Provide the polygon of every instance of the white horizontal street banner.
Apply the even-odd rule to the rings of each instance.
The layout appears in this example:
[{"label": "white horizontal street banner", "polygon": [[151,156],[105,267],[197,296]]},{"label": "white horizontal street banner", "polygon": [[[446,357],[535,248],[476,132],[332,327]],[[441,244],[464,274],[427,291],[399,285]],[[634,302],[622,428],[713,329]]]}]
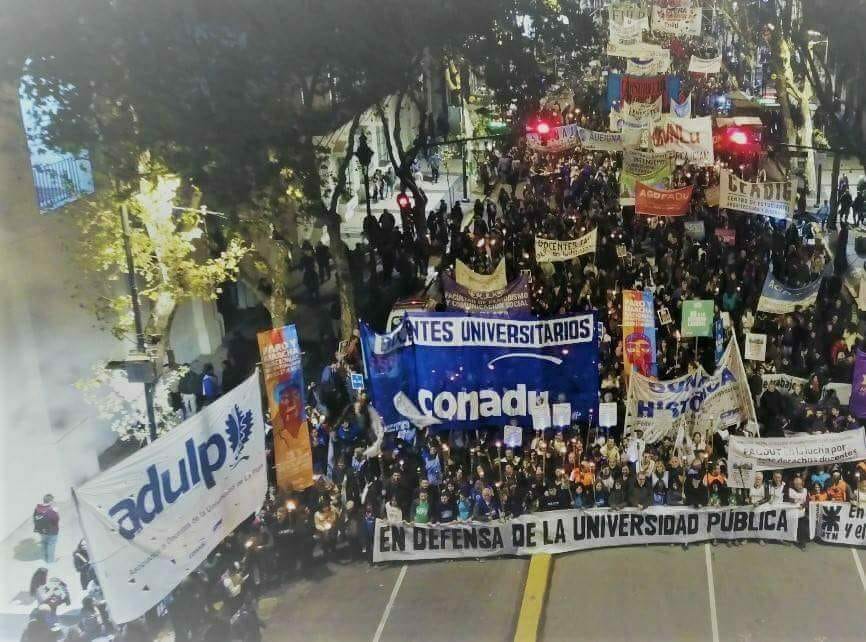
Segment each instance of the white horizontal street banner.
[{"label": "white horizontal street banner", "polygon": [[477,273],[457,258],[455,266],[455,279],[458,284],[470,290],[484,292],[491,292],[505,290],[508,286],[506,272],[505,262],[501,261],[490,275]]},{"label": "white horizontal street banner", "polygon": [[657,153],[669,152],[691,163],[702,166],[714,165],[712,130],[712,117],[701,117],[688,119],[673,117],[668,113],[652,125],[650,132],[650,139],[653,149]]},{"label": "white horizontal street banner", "polygon": [[702,58],[692,55],[690,59],[688,70],[690,73],[715,74],[720,72],[722,59],[721,55],[714,58]]},{"label": "white horizontal street banner", "polygon": [[661,51],[667,52],[667,55],[662,55],[644,60],[629,58],[627,62],[626,70],[626,74],[630,75],[641,76],[664,74],[670,70],[671,60],[669,50],[663,48]]},{"label": "white horizontal street banner", "polygon": [[766,470],[831,464],[862,460],[866,459],[866,441],[864,441],[864,428],[836,433],[770,438],[731,436],[728,445],[728,463],[732,466],[743,460],[753,461],[755,470]]},{"label": "white horizontal street banner", "polygon": [[814,502],[809,505],[810,519],[810,536],[818,541],[848,546],[866,546],[866,510],[859,501],[858,504],[837,502]]},{"label": "white horizontal street banner", "polygon": [[446,524],[425,524],[395,523],[379,519],[375,526],[373,562],[490,557],[508,555],[552,554],[619,546],[651,544],[682,544],[714,540],[761,539],[771,541],[795,541],[801,509],[793,506],[764,505],[757,507],[702,508],[652,507],[642,510],[613,510],[609,509],[565,510],[523,515],[518,518],[485,522],[454,522]]},{"label": "white horizontal street banner", "polygon": [[697,430],[705,434],[725,427],[756,420],[754,407],[740,352],[734,336],[729,343],[715,372],[711,375],[701,368],[694,373],[666,381],[655,380],[633,372],[629,380],[625,427],[627,434],[640,429],[647,444],[655,443],[667,437],[673,438],[681,431],[690,436]]},{"label": "white horizontal street banner", "polygon": [[596,131],[578,127],[577,130],[581,144],[586,150],[609,151],[620,151],[623,147],[623,143],[622,134],[614,132],[606,132]]},{"label": "white horizontal street banner", "polygon": [[662,99],[660,95],[655,101],[646,103],[640,102],[627,102],[623,103],[622,111],[623,117],[632,121],[644,127],[648,127],[656,121],[660,119],[662,115]]},{"label": "white horizontal street banner", "polygon": [[808,379],[793,376],[785,374],[764,374],[761,376],[762,388],[762,392],[767,390],[770,384],[774,385],[774,388],[784,393],[793,394],[799,386],[800,392],[808,383]]},{"label": "white horizontal street banner", "polygon": [[597,228],[577,239],[571,240],[563,240],[547,239],[539,237],[535,237],[536,262],[553,262],[570,260],[583,255],[595,252],[597,244]]},{"label": "white horizontal street banner", "polygon": [[123,623],[138,618],[163,599],[205,560],[209,553],[243,521],[261,507],[267,488],[265,437],[258,372],[252,375],[243,383],[143,449],[84,484],[73,493],[93,564],[114,622]]},{"label": "white horizontal street banner", "polygon": [[647,28],[647,18],[631,18],[624,15],[609,21],[609,33],[607,53],[612,56],[643,57],[648,59],[652,56],[640,56],[634,52],[644,52],[654,50],[657,46],[643,43],[643,33]]},{"label": "white horizontal street banner", "polygon": [[657,2],[653,6],[651,28],[653,32],[685,36],[700,36],[702,21],[702,9],[699,4],[693,5],[691,0],[666,0]]},{"label": "white horizontal street banner", "polygon": [[791,219],[795,210],[795,192],[791,181],[754,183],[742,180],[733,174],[730,170],[722,169],[720,179],[720,208],[729,209],[766,216],[779,219]]},{"label": "white horizontal street banner", "polygon": [[632,2],[613,2],[608,6],[609,16],[609,22],[622,25],[628,20],[631,25],[635,25],[643,30],[649,30],[649,14],[645,6]]}]

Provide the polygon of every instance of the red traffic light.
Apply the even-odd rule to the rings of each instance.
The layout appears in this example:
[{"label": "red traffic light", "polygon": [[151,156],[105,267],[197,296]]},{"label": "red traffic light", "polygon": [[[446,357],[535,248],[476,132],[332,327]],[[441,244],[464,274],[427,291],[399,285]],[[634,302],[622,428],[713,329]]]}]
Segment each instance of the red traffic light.
[{"label": "red traffic light", "polygon": [[728,136],[731,143],[738,145],[746,145],[750,142],[747,133],[739,129],[735,129],[730,131]]},{"label": "red traffic light", "polygon": [[546,135],[550,133],[550,125],[544,121],[540,121],[536,126],[536,132],[541,135]]},{"label": "red traffic light", "polygon": [[396,198],[397,204],[402,209],[409,209],[411,205],[410,204],[410,200],[408,196],[404,193],[400,193]]}]

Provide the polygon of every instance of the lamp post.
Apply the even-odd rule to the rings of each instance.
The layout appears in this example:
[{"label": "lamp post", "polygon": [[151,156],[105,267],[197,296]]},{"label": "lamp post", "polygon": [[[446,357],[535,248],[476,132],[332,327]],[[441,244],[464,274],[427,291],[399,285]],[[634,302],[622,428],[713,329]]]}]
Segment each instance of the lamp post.
[{"label": "lamp post", "polygon": [[366,206],[367,216],[371,215],[369,180],[369,175],[368,171],[374,152],[368,145],[366,136],[363,132],[359,138],[359,142],[355,154],[363,168],[364,174],[364,182],[366,197]]}]

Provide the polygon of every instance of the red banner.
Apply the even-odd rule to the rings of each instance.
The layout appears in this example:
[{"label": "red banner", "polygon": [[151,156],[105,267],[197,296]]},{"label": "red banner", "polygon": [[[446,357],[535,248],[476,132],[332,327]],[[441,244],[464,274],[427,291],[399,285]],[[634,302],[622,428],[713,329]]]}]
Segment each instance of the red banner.
[{"label": "red banner", "polygon": [[660,190],[639,182],[636,183],[635,212],[641,215],[671,217],[684,216],[689,210],[693,188],[692,186],[673,190]]}]

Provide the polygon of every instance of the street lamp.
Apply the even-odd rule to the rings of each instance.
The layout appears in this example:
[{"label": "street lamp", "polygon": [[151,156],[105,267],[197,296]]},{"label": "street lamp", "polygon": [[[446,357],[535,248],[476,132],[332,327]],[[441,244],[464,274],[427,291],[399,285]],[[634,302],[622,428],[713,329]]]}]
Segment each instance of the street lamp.
[{"label": "street lamp", "polygon": [[363,132],[359,138],[359,142],[355,154],[363,168],[364,172],[364,182],[366,197],[366,207],[367,215],[370,216],[371,212],[369,181],[369,175],[368,171],[374,152],[368,145],[366,136]]}]

